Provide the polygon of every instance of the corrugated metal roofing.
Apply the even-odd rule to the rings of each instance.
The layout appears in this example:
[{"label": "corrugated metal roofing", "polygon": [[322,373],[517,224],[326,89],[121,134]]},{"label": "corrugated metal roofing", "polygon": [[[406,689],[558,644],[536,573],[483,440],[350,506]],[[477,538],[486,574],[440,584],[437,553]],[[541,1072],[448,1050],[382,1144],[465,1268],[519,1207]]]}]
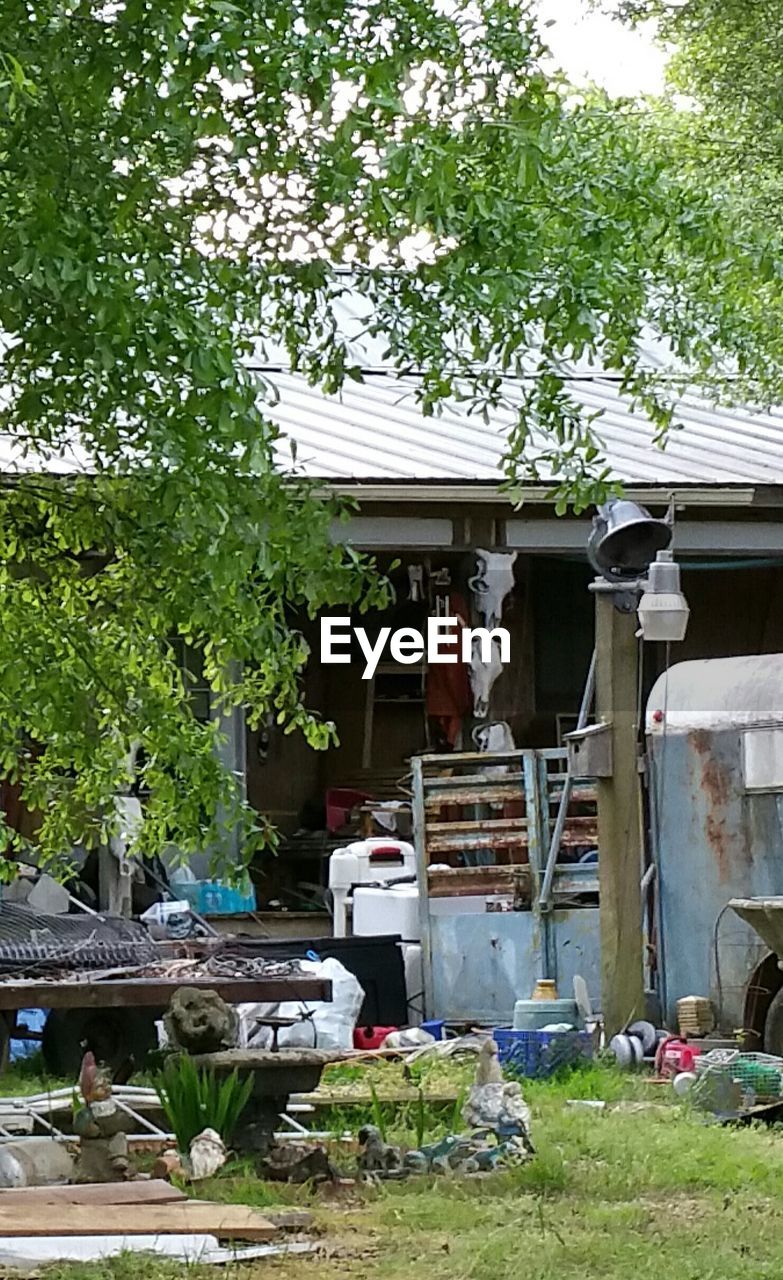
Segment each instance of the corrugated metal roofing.
[{"label": "corrugated metal roofing", "polygon": [[[503,479],[502,458],[514,415],[509,407],[494,411],[488,424],[459,403],[451,403],[438,415],[425,417],[416,401],[416,378],[370,373],[362,383],[348,381],[339,395],[326,395],[296,374],[277,372],[264,375],[275,385],[280,399],[265,410],[283,432],[277,452],[282,469],[295,468],[309,477],[335,481],[396,482],[452,481],[493,483]],[[652,443],[652,427],[642,412],[632,411],[611,380],[581,377],[569,383],[572,394],[586,414],[601,413],[594,429],[604,446],[607,461],[615,478],[630,484],[666,485],[783,485],[783,410],[758,414],[742,408],[718,408],[695,394],[686,395],[677,407],[681,428],[671,430],[664,450]],[[42,470],[60,474],[90,469],[88,457],[76,446],[43,467],[35,454],[25,459],[9,440],[0,438],[0,472]],[[519,396],[519,388],[509,389],[505,398],[512,404]]]},{"label": "corrugated metal roofing", "polygon": [[[272,340],[259,343],[250,365],[277,388],[280,399],[266,410],[284,433],[277,453],[282,468],[292,467],[291,444],[296,448],[295,466],[307,476],[335,481],[400,482],[452,481],[493,483],[503,479],[502,458],[520,394],[520,383],[508,385],[505,397],[511,407],[494,411],[488,425],[463,404],[449,403],[439,415],[424,417],[416,401],[417,376],[397,374],[387,355],[385,338],[367,332],[372,320],[372,303],[348,284],[331,303],[338,331],[347,343],[349,358],[364,370],[364,382],[347,380],[341,394],[328,396],[288,370],[287,352]],[[783,484],[783,409],[759,414],[743,408],[718,408],[696,393],[685,396],[678,406],[677,420],[683,427],[671,431],[664,451],[653,445],[651,425],[642,412],[633,412],[614,381],[588,360],[571,364],[569,388],[586,415],[601,413],[594,429],[603,444],[613,476],[630,484],[711,486]],[[647,368],[675,368],[678,364],[665,342],[648,333],[640,344],[640,363]],[[23,457],[18,447],[0,435],[0,473],[43,468],[39,456]],[[45,469],[56,474],[89,469],[89,457],[77,445],[47,462]]]},{"label": "corrugated metal roofing", "polygon": [[[271,378],[280,393],[279,402],[267,410],[285,435],[278,450],[282,467],[292,466],[290,442],[295,444],[295,465],[307,476],[334,480],[495,481],[503,478],[502,461],[506,437],[515,417],[511,408],[493,411],[489,425],[458,403],[452,403],[438,416],[424,417],[416,401],[416,378],[368,374],[364,383],[348,382],[339,395],[328,396],[291,373],[275,373]],[[651,423],[641,411],[633,411],[611,380],[598,378],[576,378],[568,384],[574,398],[588,415],[601,412],[595,427],[614,477],[629,483],[666,484],[783,484],[783,410],[759,414],[743,408],[718,408],[696,394],[687,394],[678,404],[676,420],[681,426],[671,431],[664,450],[653,444]],[[505,396],[511,404],[520,397],[518,388],[510,388]]]}]

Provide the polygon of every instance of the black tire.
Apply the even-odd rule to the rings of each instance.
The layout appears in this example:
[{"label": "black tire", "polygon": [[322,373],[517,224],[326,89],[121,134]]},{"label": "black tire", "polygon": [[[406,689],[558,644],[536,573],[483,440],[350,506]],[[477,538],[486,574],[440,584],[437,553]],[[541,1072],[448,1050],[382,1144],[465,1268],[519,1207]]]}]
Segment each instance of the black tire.
[{"label": "black tire", "polygon": [[764,1028],[764,1033],[762,1049],[765,1053],[783,1056],[783,988],[781,988],[773,998],[767,1012]]},{"label": "black tire", "polygon": [[77,1077],[85,1051],[92,1050],[97,1062],[110,1068],[113,1074],[120,1073],[127,1079],[133,1071],[142,1069],[148,1052],[157,1046],[154,1012],[125,1008],[121,1009],[86,1009],[52,1010],[47,1017],[42,1036],[42,1051],[47,1070],[55,1076],[72,1078]]},{"label": "black tire", "polygon": [[16,1025],[17,1011],[0,1012],[0,1073],[7,1071],[10,1063],[10,1045],[11,1035]]}]

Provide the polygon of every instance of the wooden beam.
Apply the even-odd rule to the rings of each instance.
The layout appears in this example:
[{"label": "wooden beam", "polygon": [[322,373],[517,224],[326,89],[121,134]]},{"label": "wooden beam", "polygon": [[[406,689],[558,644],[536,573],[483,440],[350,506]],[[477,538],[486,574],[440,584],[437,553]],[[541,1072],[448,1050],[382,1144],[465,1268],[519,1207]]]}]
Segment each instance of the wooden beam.
[{"label": "wooden beam", "polygon": [[311,976],[275,977],[249,979],[209,979],[184,976],[177,978],[145,978],[98,981],[61,979],[44,982],[22,981],[0,981],[0,1011],[24,1008],[109,1008],[132,1007],[166,1008],[174,992],[186,986],[215,991],[229,1003],[255,1002],[273,1004],[290,1001],[319,1001],[331,999],[331,983]]},{"label": "wooden beam", "polygon": [[644,1016],[642,915],[640,887],[641,867],[637,705],[638,701],[638,649],[636,612],[624,613],[615,608],[614,596],[600,591],[596,595],[596,719],[611,724],[613,776],[597,781],[602,991],[602,1005],[607,1037],[614,1035],[630,1021]]},{"label": "wooden beam", "polygon": [[97,1206],[167,1204],[185,1202],[188,1198],[184,1192],[166,1181],[158,1179],[138,1179],[127,1182],[22,1187],[0,1189],[0,1213],[9,1209],[41,1208],[45,1206],[86,1205]]},{"label": "wooden beam", "polygon": [[257,1210],[245,1206],[192,1201],[184,1201],[170,1204],[128,1204],[111,1206],[108,1214],[97,1214],[93,1204],[62,1204],[60,1213],[41,1213],[41,1206],[0,1208],[0,1236],[15,1237],[134,1235],[208,1234],[219,1238],[263,1242],[275,1237],[279,1228]]}]

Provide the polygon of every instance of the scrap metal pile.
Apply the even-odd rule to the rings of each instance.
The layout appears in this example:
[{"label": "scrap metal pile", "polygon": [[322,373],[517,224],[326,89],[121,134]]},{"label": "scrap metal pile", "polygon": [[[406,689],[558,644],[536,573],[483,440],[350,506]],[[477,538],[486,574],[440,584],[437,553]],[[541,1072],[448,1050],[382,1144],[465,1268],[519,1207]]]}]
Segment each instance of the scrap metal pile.
[{"label": "scrap metal pile", "polygon": [[223,953],[222,946],[184,957],[172,956],[172,948],[156,944],[143,926],[128,920],[95,914],[40,915],[25,905],[4,902],[0,917],[0,978],[33,976],[60,981],[77,980],[80,973],[147,978],[187,978],[245,979],[295,976],[303,972],[297,960],[269,960],[250,955]]},{"label": "scrap metal pile", "polygon": [[29,973],[58,975],[67,971],[103,969],[120,965],[141,964],[154,960],[159,952],[144,928],[130,921],[96,915],[41,915],[24,905],[4,901],[0,917],[0,976],[24,976]]}]

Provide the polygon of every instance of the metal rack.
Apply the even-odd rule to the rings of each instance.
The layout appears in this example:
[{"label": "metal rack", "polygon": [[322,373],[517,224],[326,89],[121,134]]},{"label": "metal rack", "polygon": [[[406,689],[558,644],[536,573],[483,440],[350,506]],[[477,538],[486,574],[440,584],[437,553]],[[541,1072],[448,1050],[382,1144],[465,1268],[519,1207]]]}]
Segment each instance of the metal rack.
[{"label": "metal rack", "polygon": [[[497,753],[472,753],[419,757],[413,760],[413,816],[418,878],[426,1015],[454,1021],[510,1021],[515,1000],[530,995],[539,977],[554,977],[565,990],[577,972],[598,992],[599,941],[597,865],[576,862],[577,853],[596,847],[595,791],[591,784],[570,785],[565,806],[561,803],[567,776],[565,748]],[[559,838],[549,876],[549,898],[543,909],[541,892],[554,832],[559,823]]]}]

